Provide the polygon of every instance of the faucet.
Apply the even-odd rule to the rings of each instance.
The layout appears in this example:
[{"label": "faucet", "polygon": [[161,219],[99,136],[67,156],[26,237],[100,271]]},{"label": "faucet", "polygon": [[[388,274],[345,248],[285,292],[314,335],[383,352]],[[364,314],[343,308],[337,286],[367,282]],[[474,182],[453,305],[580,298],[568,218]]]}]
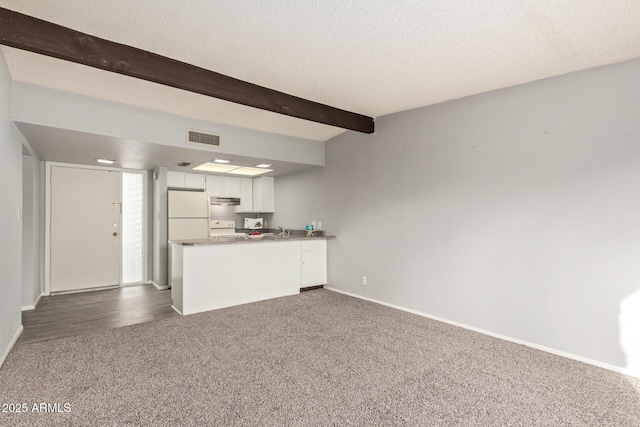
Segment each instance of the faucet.
[{"label": "faucet", "polygon": [[281,232],[277,235],[279,235],[283,236],[283,238],[287,235],[291,236],[290,235],[290,229],[286,229],[280,226],[278,226]]}]

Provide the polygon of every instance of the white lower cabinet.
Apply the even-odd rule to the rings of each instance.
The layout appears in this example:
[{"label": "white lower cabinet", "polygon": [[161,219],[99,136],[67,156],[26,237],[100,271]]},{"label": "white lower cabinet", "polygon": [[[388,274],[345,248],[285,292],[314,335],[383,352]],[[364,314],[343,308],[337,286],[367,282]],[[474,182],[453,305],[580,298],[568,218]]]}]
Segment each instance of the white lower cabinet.
[{"label": "white lower cabinet", "polygon": [[322,239],[323,240],[301,241],[301,288],[327,284],[327,251],[326,240]]}]

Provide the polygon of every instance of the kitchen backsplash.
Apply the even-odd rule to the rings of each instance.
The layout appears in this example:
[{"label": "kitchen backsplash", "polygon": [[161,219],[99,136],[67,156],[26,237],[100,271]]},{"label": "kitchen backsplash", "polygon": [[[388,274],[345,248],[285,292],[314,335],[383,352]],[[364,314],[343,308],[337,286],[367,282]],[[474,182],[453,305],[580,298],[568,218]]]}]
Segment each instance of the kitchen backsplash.
[{"label": "kitchen backsplash", "polygon": [[[210,218],[220,220],[231,220],[235,221],[237,226],[243,226],[244,222],[244,218],[249,217],[253,217],[253,215],[241,214],[237,214],[235,211],[235,206],[212,205],[210,208]],[[272,226],[271,220],[274,214],[270,213],[259,214],[259,216],[263,218],[267,226]]]}]

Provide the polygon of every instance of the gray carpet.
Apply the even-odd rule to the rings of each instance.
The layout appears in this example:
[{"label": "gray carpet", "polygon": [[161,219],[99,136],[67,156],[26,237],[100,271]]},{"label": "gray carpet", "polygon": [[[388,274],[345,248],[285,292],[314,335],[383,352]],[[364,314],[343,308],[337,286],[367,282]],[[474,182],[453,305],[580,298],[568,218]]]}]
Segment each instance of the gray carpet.
[{"label": "gray carpet", "polygon": [[640,380],[326,290],[317,290],[294,296],[183,317],[166,319],[97,333],[14,347],[0,373],[0,403],[27,403],[30,412],[34,403],[69,404],[71,412],[0,414],[1,426],[33,425],[256,426],[472,426],[541,425],[640,426]]}]

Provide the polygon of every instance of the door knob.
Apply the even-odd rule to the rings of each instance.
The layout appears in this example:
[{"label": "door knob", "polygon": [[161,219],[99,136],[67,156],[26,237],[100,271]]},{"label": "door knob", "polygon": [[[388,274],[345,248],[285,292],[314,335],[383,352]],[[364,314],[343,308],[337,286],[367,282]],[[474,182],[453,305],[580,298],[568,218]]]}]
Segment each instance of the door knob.
[{"label": "door knob", "polygon": [[117,232],[113,232],[113,236],[116,237],[118,236],[118,233]]}]

